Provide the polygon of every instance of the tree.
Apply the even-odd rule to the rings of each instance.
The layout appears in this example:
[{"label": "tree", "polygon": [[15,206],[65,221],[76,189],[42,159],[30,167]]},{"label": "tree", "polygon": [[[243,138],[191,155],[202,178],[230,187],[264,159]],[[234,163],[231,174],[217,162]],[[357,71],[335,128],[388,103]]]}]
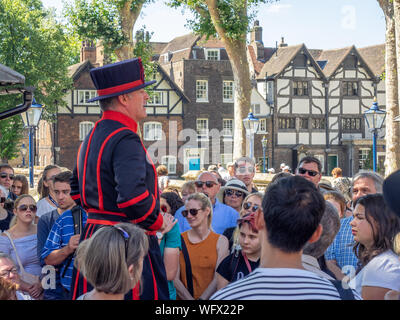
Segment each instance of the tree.
[{"label": "tree", "polygon": [[[34,95],[37,102],[46,106],[42,117],[47,120],[53,120],[57,106],[67,104],[63,101],[64,91],[72,86],[72,82],[68,75],[68,66],[75,62],[73,57],[78,57],[78,49],[75,39],[65,31],[63,26],[57,22],[51,12],[44,9],[40,0],[1,0],[0,5],[0,37],[1,41],[0,52],[0,62],[25,76],[25,86],[31,86],[35,87]],[[21,120],[18,115],[9,119],[0,121],[0,133],[1,137],[0,152],[0,157],[4,160],[15,158],[19,153],[18,143],[23,133]],[[21,95],[0,96],[0,111],[14,107],[22,102]]]},{"label": "tree", "polygon": [[231,63],[235,84],[234,88],[235,92],[234,97],[234,136],[233,157],[238,158],[246,153],[245,134],[242,119],[246,117],[249,111],[251,95],[251,82],[248,62],[247,57],[247,46],[246,42],[250,24],[255,14],[256,7],[261,3],[275,2],[275,0],[170,0],[169,5],[175,8],[184,6],[190,9],[194,15],[194,19],[187,22],[195,33],[209,37],[219,37],[224,45]]},{"label": "tree", "polygon": [[400,22],[399,1],[395,0],[395,6],[393,6],[393,0],[377,0],[384,13],[386,24],[386,36],[385,45],[386,49],[385,54],[385,73],[386,95],[386,109],[387,113],[386,118],[386,133],[385,137],[386,141],[385,170],[385,174],[386,176],[399,169],[400,163],[400,129],[398,124],[392,120],[399,114],[399,92],[398,79],[400,64]]},{"label": "tree", "polygon": [[135,39],[133,33],[133,29],[137,19],[144,5],[153,0],[75,0],[73,4],[66,6],[66,14],[74,30],[81,38],[86,40],[101,41],[107,56],[116,56],[112,60],[116,59],[120,61],[132,58],[134,57]]}]

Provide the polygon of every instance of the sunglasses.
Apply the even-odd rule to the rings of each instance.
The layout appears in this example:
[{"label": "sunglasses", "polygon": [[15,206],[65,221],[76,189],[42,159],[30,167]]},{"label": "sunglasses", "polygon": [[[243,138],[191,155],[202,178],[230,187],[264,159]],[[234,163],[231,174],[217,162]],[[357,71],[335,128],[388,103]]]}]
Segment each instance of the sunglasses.
[{"label": "sunglasses", "polygon": [[238,190],[229,189],[225,191],[225,193],[227,196],[231,196],[235,195],[237,197],[241,197],[245,194],[243,192]]},{"label": "sunglasses", "polygon": [[35,205],[26,205],[24,204],[20,206],[19,205],[18,210],[24,212],[28,210],[28,207],[31,212],[36,212],[37,210],[37,206]]},{"label": "sunglasses", "polygon": [[6,201],[6,197],[0,197],[0,203],[5,203]]},{"label": "sunglasses", "polygon": [[160,207],[160,208],[162,212],[167,213],[168,211],[168,210],[167,206],[163,205]]},{"label": "sunglasses", "polygon": [[113,227],[119,231],[120,235],[124,238],[125,246],[125,258],[127,261],[128,253],[128,241],[130,236],[129,235],[125,230],[120,227],[112,226]]},{"label": "sunglasses", "polygon": [[312,170],[308,170],[303,168],[299,168],[298,171],[299,173],[303,175],[307,173],[308,173],[308,175],[313,177],[319,174],[318,172]]},{"label": "sunglasses", "polygon": [[195,186],[198,188],[202,188],[204,184],[205,184],[207,188],[211,188],[215,185],[218,184],[213,181],[204,181],[206,182],[200,181],[195,181]]},{"label": "sunglasses", "polygon": [[239,167],[236,169],[237,173],[242,174],[250,173],[251,174],[255,172],[255,168],[253,167]]},{"label": "sunglasses", "polygon": [[182,216],[186,218],[187,217],[189,213],[193,216],[195,216],[199,213],[197,212],[203,209],[195,209],[193,208],[188,210],[184,210],[180,213],[182,213]]},{"label": "sunglasses", "polygon": [[259,205],[255,204],[254,205],[250,202],[245,202],[244,204],[243,202],[243,207],[246,211],[247,210],[251,209],[252,212],[256,212],[260,207]]},{"label": "sunglasses", "polygon": [[3,179],[7,178],[8,176],[10,180],[13,180],[14,178],[14,174],[10,174],[3,172],[1,174],[0,172],[0,177]]}]

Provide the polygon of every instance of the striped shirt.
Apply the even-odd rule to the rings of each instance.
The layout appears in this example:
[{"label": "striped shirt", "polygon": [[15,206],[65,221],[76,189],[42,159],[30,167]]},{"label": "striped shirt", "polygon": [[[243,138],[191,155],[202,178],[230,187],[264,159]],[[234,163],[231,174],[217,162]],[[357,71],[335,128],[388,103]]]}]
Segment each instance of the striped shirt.
[{"label": "striped shirt", "polygon": [[[41,257],[43,260],[53,251],[61,249],[67,245],[68,245],[70,239],[74,234],[74,222],[71,210],[67,210],[55,221],[44,246]],[[61,285],[70,292],[72,276],[74,259],[71,260],[67,258],[63,262],[60,268],[59,273],[61,277]],[[82,214],[82,228],[85,226],[87,218],[86,212],[83,210],[81,210]],[[64,274],[65,267],[69,267],[66,270]],[[67,262],[69,265],[67,266]]]},{"label": "striped shirt", "polygon": [[[230,284],[213,295],[210,300],[340,300],[340,296],[334,285],[329,280],[324,279],[313,273],[306,270],[286,268],[258,268],[244,278]],[[353,289],[354,298],[361,301],[361,298]]]}]

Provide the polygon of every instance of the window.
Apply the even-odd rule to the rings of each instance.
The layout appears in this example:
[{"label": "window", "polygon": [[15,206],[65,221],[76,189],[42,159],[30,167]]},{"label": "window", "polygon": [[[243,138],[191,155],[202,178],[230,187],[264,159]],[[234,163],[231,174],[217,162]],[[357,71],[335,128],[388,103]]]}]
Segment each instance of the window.
[{"label": "window", "polygon": [[168,170],[168,174],[175,174],[176,172],[177,158],[174,156],[163,156],[162,159],[162,164],[166,166]]},{"label": "window", "polygon": [[306,130],[309,129],[309,119],[307,118],[300,118],[299,121],[299,128],[302,129]]},{"label": "window", "polygon": [[362,148],[364,149],[359,149],[359,169],[371,169],[372,155],[371,149],[367,148]]},{"label": "window", "polygon": [[151,96],[147,103],[147,105],[163,105],[163,92],[161,91],[153,91]]},{"label": "window", "polygon": [[261,113],[260,104],[252,104],[251,107],[251,109],[254,115],[257,115]]},{"label": "window", "polygon": [[293,92],[294,96],[308,96],[308,82],[304,81],[294,81],[293,84]]},{"label": "window", "polygon": [[144,123],[144,140],[148,141],[161,140],[162,140],[162,124],[158,122],[148,122]]},{"label": "window", "polygon": [[342,83],[343,95],[346,96],[357,96],[358,94],[358,83],[354,81],[345,81]]},{"label": "window", "polygon": [[208,81],[206,80],[197,80],[196,83],[196,102],[208,102]]},{"label": "window", "polygon": [[233,162],[233,154],[231,153],[227,153],[225,154],[221,154],[221,164],[225,165],[229,163],[229,162]]},{"label": "window", "polygon": [[279,129],[295,129],[295,118],[278,118],[278,125]]},{"label": "window", "polygon": [[361,125],[362,123],[361,118],[342,118],[342,130],[345,132],[360,132],[361,130]]},{"label": "window", "polygon": [[215,61],[220,60],[220,50],[218,49],[205,49],[205,56],[206,60],[213,60]]},{"label": "window", "polygon": [[325,129],[325,119],[323,118],[313,118],[312,121],[312,129]]},{"label": "window", "polygon": [[198,118],[196,121],[196,129],[198,136],[198,140],[208,140],[208,133],[209,135],[208,128],[208,119],[202,118]]},{"label": "window", "polygon": [[75,104],[78,105],[97,105],[98,103],[98,101],[91,102],[87,102],[88,100],[97,96],[97,91],[95,90],[76,90],[76,97]]},{"label": "window", "polygon": [[84,140],[87,135],[94,126],[94,124],[93,122],[85,121],[79,123],[79,140],[82,141]]},{"label": "window", "polygon": [[233,102],[233,90],[234,82],[232,81],[223,81],[223,102]]},{"label": "window", "polygon": [[233,137],[233,119],[223,119],[223,130],[222,135],[226,137]]},{"label": "window", "polygon": [[265,118],[263,119],[259,119],[259,125],[257,133],[267,133],[267,129],[266,120]]}]

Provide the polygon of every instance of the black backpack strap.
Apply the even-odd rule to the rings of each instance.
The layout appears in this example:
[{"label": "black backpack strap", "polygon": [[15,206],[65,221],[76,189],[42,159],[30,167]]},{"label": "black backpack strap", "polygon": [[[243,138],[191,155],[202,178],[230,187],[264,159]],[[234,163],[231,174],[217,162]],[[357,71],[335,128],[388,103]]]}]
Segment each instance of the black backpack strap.
[{"label": "black backpack strap", "polygon": [[336,280],[329,280],[336,288],[340,296],[341,300],[355,300],[355,298],[351,288],[344,289],[343,286],[342,281]]},{"label": "black backpack strap", "polygon": [[187,288],[189,292],[192,296],[194,295],[193,284],[192,270],[190,260],[189,254],[183,237],[181,235],[181,239],[182,251],[186,267],[186,272]]}]

